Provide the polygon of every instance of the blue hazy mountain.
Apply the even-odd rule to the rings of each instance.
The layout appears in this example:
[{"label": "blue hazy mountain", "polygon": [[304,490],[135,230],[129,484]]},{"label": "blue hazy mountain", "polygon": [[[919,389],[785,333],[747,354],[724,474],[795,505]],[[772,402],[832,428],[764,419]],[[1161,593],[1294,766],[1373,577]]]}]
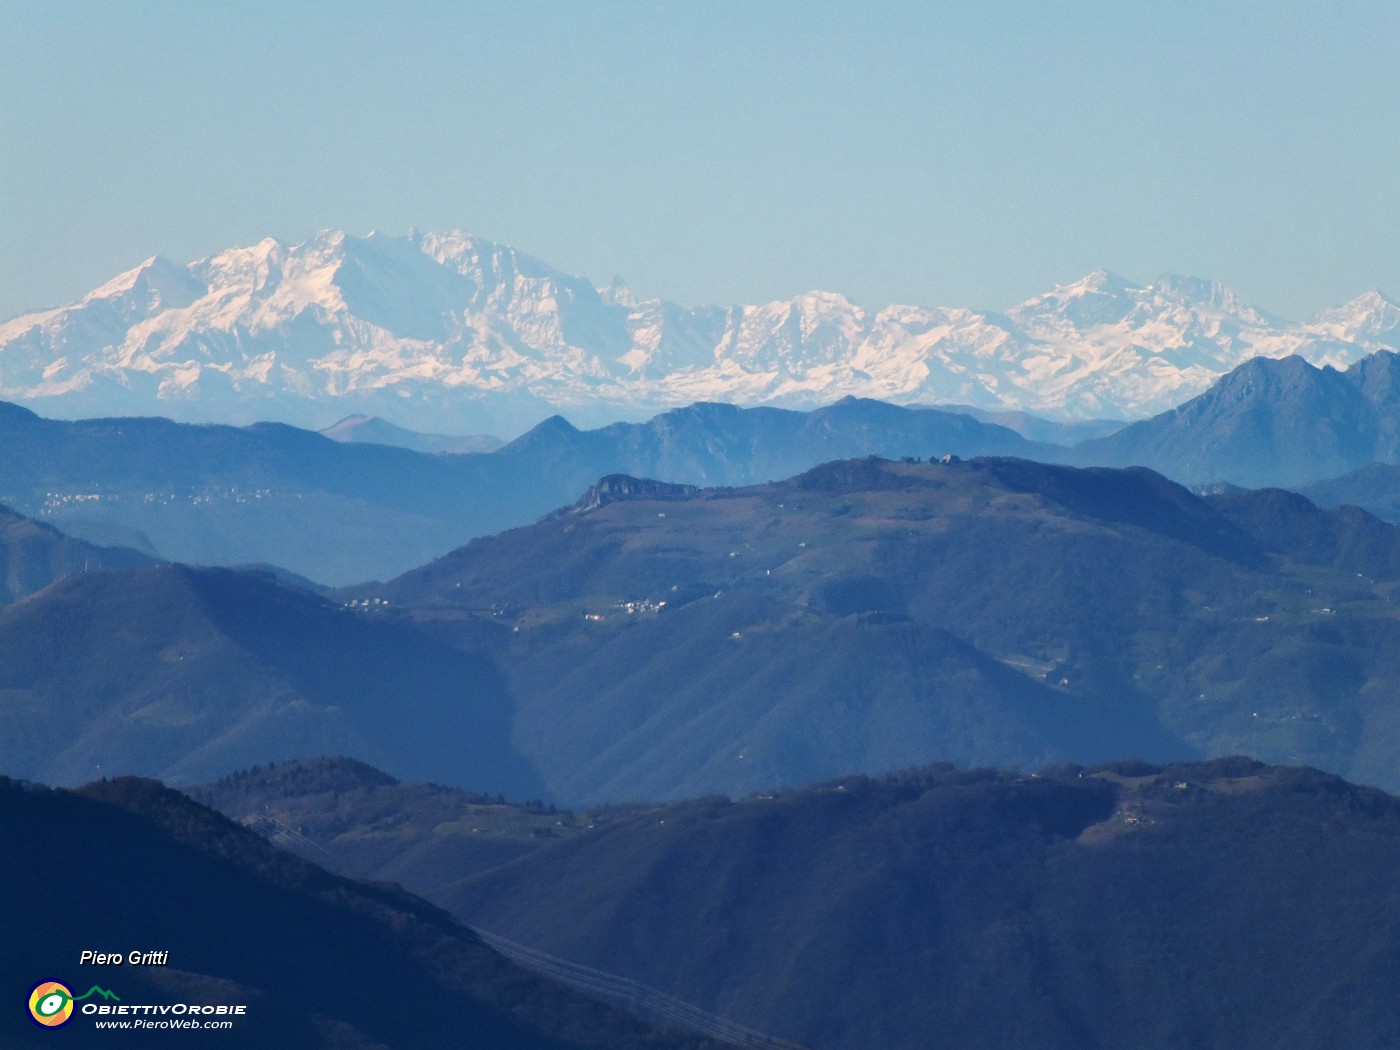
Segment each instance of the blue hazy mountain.
[{"label": "blue hazy mountain", "polygon": [[1189,485],[1224,481],[1250,487],[1277,485],[1293,487],[1346,474],[1374,463],[1394,463],[1400,460],[1400,355],[1385,351],[1364,358],[1343,371],[1313,365],[1296,356],[1277,360],[1254,358],[1223,377],[1208,390],[1175,409],[1077,445],[1069,458],[1074,463],[1118,466],[1145,465]]},{"label": "blue hazy mountain", "polygon": [[46,420],[16,406],[0,404],[0,502],[57,526],[99,535],[139,529],[166,558],[195,564],[274,564],[322,583],[341,584],[399,574],[478,536],[517,526],[574,499],[599,476],[622,472],[693,484],[743,484],[788,476],[825,460],[856,455],[1037,454],[1040,449],[1006,428],[946,412],[849,399],[811,413],[699,404],[637,424],[622,423],[582,432],[559,417],[550,418],[497,452],[443,456],[369,443],[343,443],[312,432],[272,423],[241,427],[181,424],[162,419]]}]

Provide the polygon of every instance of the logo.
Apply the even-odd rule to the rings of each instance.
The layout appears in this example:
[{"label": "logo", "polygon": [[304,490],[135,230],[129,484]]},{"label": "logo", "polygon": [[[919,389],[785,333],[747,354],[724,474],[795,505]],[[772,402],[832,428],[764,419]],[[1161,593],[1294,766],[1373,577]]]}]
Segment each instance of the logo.
[{"label": "logo", "polygon": [[65,1023],[70,1019],[74,1009],[71,991],[59,981],[44,981],[35,986],[29,995],[29,1010],[34,1021],[43,1026],[56,1027]]},{"label": "logo", "polygon": [[49,980],[41,982],[31,990],[28,1000],[29,1010],[32,1018],[37,1024],[47,1027],[58,1027],[68,1022],[74,1011],[74,1003],[96,994],[107,1000],[120,1000],[114,993],[94,985],[81,996],[73,996],[69,988],[61,982]]}]

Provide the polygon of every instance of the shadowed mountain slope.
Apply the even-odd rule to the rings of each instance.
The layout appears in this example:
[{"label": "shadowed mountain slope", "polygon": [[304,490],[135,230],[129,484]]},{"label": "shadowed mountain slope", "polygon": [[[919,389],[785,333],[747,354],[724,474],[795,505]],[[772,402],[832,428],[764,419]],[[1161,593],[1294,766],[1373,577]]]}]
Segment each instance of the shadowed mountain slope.
[{"label": "shadowed mountain slope", "polygon": [[1392,991],[1400,960],[1394,933],[1400,921],[1392,874],[1400,858],[1400,802],[1307,769],[1271,769],[1240,759],[1159,768],[1138,763],[1082,772],[1071,766],[1032,778],[934,769],[871,780],[860,778],[736,804],[707,800],[640,813],[459,884],[438,897],[471,923],[559,956],[641,978],[715,1012],[822,1050],[911,1049],[926,1047],[1137,1050],[1221,1046],[1252,1050],[1392,1045],[1400,1036],[1400,1007]]},{"label": "shadowed mountain slope", "polygon": [[[94,982],[112,990],[122,1004],[244,1004],[248,1011],[216,1039],[226,1046],[428,1050],[468,1045],[498,1050],[558,1050],[587,1047],[658,1049],[705,1046],[700,1039],[659,1033],[514,967],[441,911],[395,887],[352,882],[274,848],[261,837],[151,781],[128,778],[90,785],[76,793],[39,788],[0,778],[0,917],[8,942],[0,958],[0,977],[16,998],[42,978],[65,980],[76,996]],[[5,1011],[0,1037],[5,1046],[110,1045],[114,1038],[80,1013],[55,1033],[31,1024],[22,1009]],[[156,948],[169,952],[168,966],[78,967],[83,948],[119,951]],[[135,1041],[150,1046],[162,1033],[147,1033]]]},{"label": "shadowed mountain slope", "polygon": [[12,775],[72,784],[102,774],[139,773],[190,782],[256,761],[329,751],[354,753],[408,776],[454,782],[463,775],[475,778],[473,786],[532,798],[543,791],[537,776],[510,744],[511,702],[499,675],[489,663],[436,644],[418,633],[347,610],[305,592],[282,588],[266,576],[167,566],[126,572],[77,575],[0,612],[0,767]]},{"label": "shadowed mountain slope", "polygon": [[1326,511],[1299,493],[1278,489],[1265,489],[1206,496],[1206,501],[1221,514],[1257,540],[1263,548],[1297,563],[1326,567],[1385,580],[1400,580],[1400,553],[1395,526],[1356,506],[1343,506]]},{"label": "shadowed mountain slope", "polygon": [[65,535],[47,524],[24,517],[0,505],[0,605],[28,596],[69,575],[90,571],[129,568],[154,564],[158,560],[141,552],[127,548],[102,547]]},{"label": "shadowed mountain slope", "polygon": [[1000,458],[936,464],[869,459],[831,463],[779,484],[702,490],[614,476],[537,524],[479,540],[395,581],[339,594],[341,606],[258,575],[174,567],[72,577],[0,613],[0,744],[10,771],[72,784],[101,773],[140,772],[188,783],[269,759],[341,752],[401,775],[572,806],[753,792],[935,761],[1030,768],[1059,760],[1093,762],[1129,754],[1159,760],[1244,752],[1275,761],[1306,762],[1382,786],[1400,785],[1400,715],[1389,701],[1400,680],[1400,529],[1356,511],[1328,512],[1280,491],[1201,498],[1147,470],[1074,469]]},{"label": "shadowed mountain slope", "polygon": [[1128,426],[1111,435],[1081,442],[1066,459],[1070,462],[1114,466],[1145,465],[1184,483],[1230,482],[1247,486],[1296,486],[1348,473],[1376,462],[1393,463],[1400,459],[1400,355],[1384,350],[1356,362],[1344,371],[1313,365],[1299,357],[1251,359],[1219,379],[1210,389],[1172,410]]},{"label": "shadowed mountain slope", "polygon": [[1358,506],[1383,519],[1393,522],[1400,521],[1400,465],[1385,463],[1375,463],[1339,477],[1299,486],[1299,491],[1319,506],[1326,507]]},{"label": "shadowed mountain slope", "polygon": [[434,784],[404,782],[352,758],[327,757],[286,762],[237,771],[210,783],[185,789],[190,796],[263,834],[277,844],[340,873],[364,878],[394,880],[424,893],[494,867],[576,833],[593,821],[539,802],[526,803]]},{"label": "shadowed mountain slope", "polygon": [[729,1018],[825,1050],[926,1047],[1161,1050],[1186,1046],[1278,1047],[1386,1046],[1400,1034],[1400,1010],[1389,990],[1399,963],[1393,933],[1400,917],[1390,875],[1400,858],[1400,802],[1309,769],[1272,768],[1235,758],[1162,767],[1134,761],[1091,769],[1068,765],[1023,775],[931,767],[873,779],[858,777],[732,803],[713,799],[556,815],[559,835],[525,838],[520,833],[539,812],[393,780],[344,760],[328,759],[246,771],[203,789],[220,808],[300,852],[346,871],[392,876],[480,927],[565,959],[632,976]]}]

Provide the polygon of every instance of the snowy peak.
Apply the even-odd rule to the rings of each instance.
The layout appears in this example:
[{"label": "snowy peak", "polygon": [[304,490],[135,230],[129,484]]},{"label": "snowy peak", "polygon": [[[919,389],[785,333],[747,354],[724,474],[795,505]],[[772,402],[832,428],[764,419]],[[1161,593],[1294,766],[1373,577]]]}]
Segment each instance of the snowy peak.
[{"label": "snowy peak", "polygon": [[504,293],[519,288],[543,283],[564,286],[589,285],[580,278],[557,271],[537,259],[519,252],[510,247],[475,237],[458,229],[443,234],[423,233],[403,240],[437,263],[469,279],[480,290],[497,289]]},{"label": "snowy peak", "polygon": [[134,268],[114,278],[85,297],[84,303],[128,297],[133,307],[140,306],[148,314],[164,308],[179,308],[190,304],[207,293],[207,286],[192,275],[188,269],[177,265],[162,256],[153,256]]},{"label": "snowy peak", "polygon": [[454,336],[476,289],[461,273],[438,262],[405,239],[373,234],[365,238],[344,237],[338,244],[327,278],[348,315],[395,337],[420,342],[445,342]]},{"label": "snowy peak", "polygon": [[621,275],[615,275],[609,285],[598,290],[603,302],[609,305],[625,307],[629,309],[636,307],[638,302],[631,289]]},{"label": "snowy peak", "polygon": [[786,300],[777,300],[764,304],[739,308],[745,316],[769,322],[778,327],[793,324],[804,330],[812,330],[824,323],[842,325],[849,321],[863,317],[863,311],[838,293],[814,291]]},{"label": "snowy peak", "polygon": [[1147,286],[1102,269],[996,315],[952,307],[894,305],[867,310],[835,292],[821,290],[758,305],[689,307],[638,298],[619,277],[603,288],[501,244],[458,231],[355,235],[328,229],[297,245],[270,238],[183,266],[155,256],[70,306],[28,315],[0,326],[0,397],[63,414],[162,414],[190,420],[276,418],[312,427],[353,412],[411,421],[414,427],[446,434],[521,430],[559,409],[588,425],[703,401],[810,407],[851,395],[902,403],[952,403],[1073,418],[1130,418],[1165,410],[1191,397],[1247,359],[1299,354],[1313,364],[1345,367],[1378,349],[1400,349],[1400,307],[1373,292],[1301,326],[1271,318],[1215,282],[1170,274]]},{"label": "snowy peak", "polygon": [[255,293],[264,289],[281,277],[283,260],[287,252],[287,246],[272,238],[266,238],[254,246],[229,249],[191,265],[190,271],[205,282],[208,287],[220,289],[230,293]]},{"label": "snowy peak", "polygon": [[1068,326],[1082,331],[1132,320],[1156,319],[1171,311],[1185,311],[1197,317],[1228,317],[1256,325],[1270,325],[1276,323],[1261,311],[1240,299],[1227,287],[1215,281],[1177,274],[1164,275],[1151,284],[1141,285],[1110,271],[1099,269],[1072,284],[1059,286],[1050,293],[1030,299],[1011,310],[1008,315],[1018,323],[1029,326]]},{"label": "snowy peak", "polygon": [[[710,353],[717,364],[729,363],[754,376],[764,375],[770,382],[791,368],[827,361],[848,351],[863,329],[863,313],[841,295],[834,293],[813,292],[787,300],[774,301],[762,305],[737,307],[708,319],[712,322],[723,319],[723,327],[705,341],[712,345]],[[691,311],[693,320],[703,321],[702,311]],[[671,327],[678,329],[681,318],[673,316]],[[658,333],[664,343],[668,333]]]},{"label": "snowy peak", "polygon": [[1231,289],[1216,281],[1176,274],[1169,274],[1159,277],[1148,289],[1164,301],[1202,311],[1209,311],[1235,318],[1254,324],[1264,325],[1278,323],[1258,308],[1240,299]]},{"label": "snowy peak", "polygon": [[1319,313],[1315,325],[1342,341],[1377,340],[1394,343],[1400,332],[1400,304],[1377,290],[1372,290],[1339,307]]},{"label": "snowy peak", "polygon": [[1100,268],[1072,284],[1057,286],[1053,291],[1026,301],[1011,310],[1008,315],[1020,324],[1059,324],[1081,329],[1121,321],[1137,305],[1141,291],[1125,278]]}]

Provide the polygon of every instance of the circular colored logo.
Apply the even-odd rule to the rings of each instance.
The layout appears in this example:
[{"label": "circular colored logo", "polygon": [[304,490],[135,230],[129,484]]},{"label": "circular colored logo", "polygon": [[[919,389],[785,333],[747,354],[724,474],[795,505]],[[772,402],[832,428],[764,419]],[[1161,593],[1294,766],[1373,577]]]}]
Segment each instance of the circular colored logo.
[{"label": "circular colored logo", "polygon": [[42,981],[31,990],[28,1001],[30,1014],[35,1022],[45,1027],[59,1027],[70,1019],[74,1009],[73,998],[69,988],[57,981]]}]

